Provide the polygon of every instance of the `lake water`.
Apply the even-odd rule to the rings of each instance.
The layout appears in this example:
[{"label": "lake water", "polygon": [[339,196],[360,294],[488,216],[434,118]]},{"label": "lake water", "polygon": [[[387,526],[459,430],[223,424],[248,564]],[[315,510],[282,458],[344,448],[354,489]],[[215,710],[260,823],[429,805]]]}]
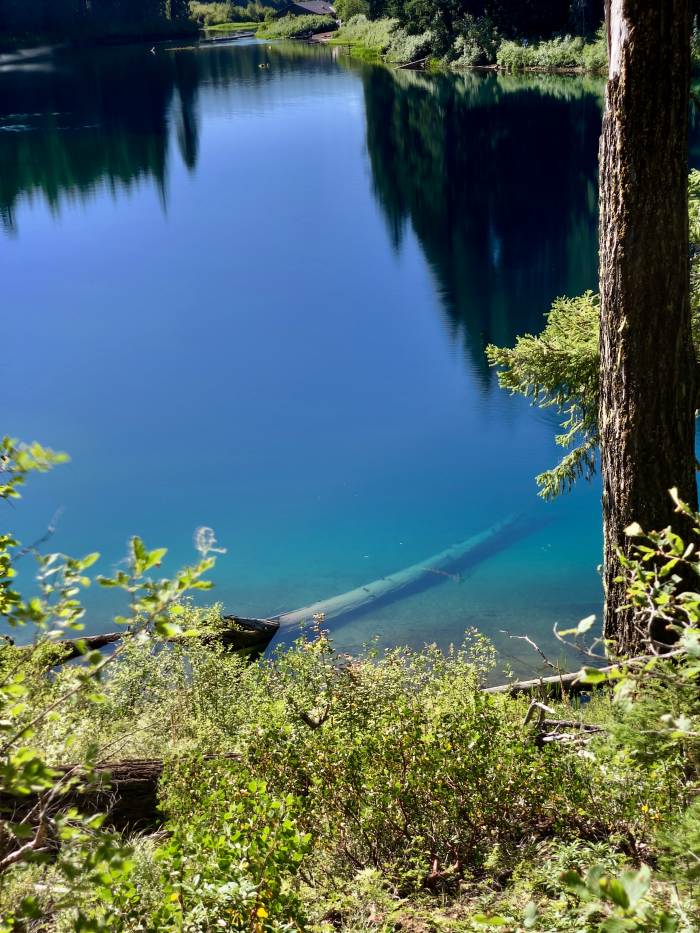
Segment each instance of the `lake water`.
[{"label": "lake water", "polygon": [[[486,342],[511,343],[519,332],[539,330],[552,298],[596,287],[597,150],[601,113],[600,83],[568,78],[435,77],[360,64],[328,48],[238,41],[229,45],[183,48],[132,46],[85,52],[51,52],[0,61],[0,248],[4,318],[3,431],[69,451],[73,463],[29,482],[25,497],[3,520],[26,541],[39,536],[59,506],[64,509],[51,547],[75,554],[100,549],[105,572],[122,560],[128,535],[139,533],[150,546],[170,546],[170,568],[193,558],[193,532],[210,525],[227,552],[216,565],[214,597],[239,614],[269,615],[329,597],[407,566],[522,509],[535,518],[534,532],[504,547],[462,577],[333,628],[337,644],[350,650],[378,634],[381,645],[455,642],[472,625],[492,636],[506,655],[535,659],[501,632],[528,633],[553,651],[551,629],[600,610],[600,508],[595,482],[552,505],[539,501],[533,476],[557,460],[554,419],[499,390],[482,354]],[[89,591],[90,629],[109,628],[109,594]]]}]

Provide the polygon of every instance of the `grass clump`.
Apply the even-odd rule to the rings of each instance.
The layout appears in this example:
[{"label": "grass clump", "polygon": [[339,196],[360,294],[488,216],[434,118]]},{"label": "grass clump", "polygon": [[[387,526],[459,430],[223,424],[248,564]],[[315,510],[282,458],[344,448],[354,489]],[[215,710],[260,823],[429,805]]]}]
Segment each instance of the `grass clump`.
[{"label": "grass clump", "polygon": [[274,8],[255,2],[249,2],[246,6],[223,2],[197,2],[197,0],[190,0],[189,8],[191,17],[204,28],[212,29],[241,28],[245,25],[258,24],[270,15],[274,15]]},{"label": "grass clump", "polygon": [[496,61],[499,67],[507,71],[520,71],[530,69],[553,70],[562,69],[581,70],[598,72],[605,69],[607,62],[607,55],[603,35],[599,33],[594,42],[588,43],[581,37],[557,37],[548,41],[537,42],[530,45],[513,41],[502,41],[496,55]]},{"label": "grass clump", "polygon": [[276,20],[266,22],[258,31],[258,36],[266,38],[303,38],[322,33],[337,30],[337,23],[332,17],[319,15],[306,15],[298,16],[288,15]]},{"label": "grass clump", "polygon": [[392,44],[395,31],[398,27],[398,20],[390,18],[371,20],[364,14],[356,14],[343,24],[332,41],[335,44],[348,46],[355,52],[380,56],[387,52]]},{"label": "grass clump", "polygon": [[241,22],[229,22],[205,28],[207,33],[222,33],[252,30],[257,30],[260,25],[260,21],[243,21]]}]

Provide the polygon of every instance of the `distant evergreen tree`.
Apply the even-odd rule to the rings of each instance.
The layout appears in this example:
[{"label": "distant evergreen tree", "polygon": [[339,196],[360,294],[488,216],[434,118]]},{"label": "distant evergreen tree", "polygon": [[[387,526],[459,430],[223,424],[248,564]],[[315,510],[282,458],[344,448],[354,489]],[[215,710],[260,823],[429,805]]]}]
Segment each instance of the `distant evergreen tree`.
[{"label": "distant evergreen tree", "polygon": [[370,17],[390,16],[398,18],[410,31],[419,32],[429,28],[447,29],[451,34],[458,30],[460,22],[467,16],[488,16],[501,33],[508,38],[541,37],[557,33],[573,31],[590,33],[595,30],[604,17],[603,0],[370,0]]},{"label": "distant evergreen tree", "polygon": [[186,23],[189,19],[189,0],[0,0],[0,35],[15,36],[44,34],[77,37],[96,34],[137,35],[142,32],[155,31],[171,22]]}]

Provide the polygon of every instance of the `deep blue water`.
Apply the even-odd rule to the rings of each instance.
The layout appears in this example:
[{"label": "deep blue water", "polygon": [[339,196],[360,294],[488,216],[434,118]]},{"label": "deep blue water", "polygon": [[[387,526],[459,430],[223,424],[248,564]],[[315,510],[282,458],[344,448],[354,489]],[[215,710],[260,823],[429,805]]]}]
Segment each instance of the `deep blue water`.
[{"label": "deep blue water", "polygon": [[[26,541],[40,535],[58,507],[65,508],[51,547],[75,554],[100,549],[105,572],[121,560],[131,533],[170,548],[171,566],[193,559],[193,532],[210,525],[228,553],[218,560],[213,597],[240,614],[264,615],[302,606],[390,573],[481,530],[513,511],[531,510],[543,527],[480,564],[459,583],[453,580],[336,629],[336,642],[349,649],[377,634],[383,644],[457,641],[469,625],[491,634],[508,655],[524,653],[500,631],[527,632],[551,648],[553,623],[570,624],[601,607],[599,487],[587,484],[554,505],[538,501],[533,475],[557,461],[553,418],[500,391],[483,358],[483,346],[538,329],[553,297],[596,287],[596,163],[600,118],[599,85],[568,78],[432,77],[357,64],[327,49],[239,42],[228,46],[157,50],[135,46],[0,62],[0,245],[4,317],[3,431],[69,451],[73,462],[48,476],[32,478],[23,500],[2,521]],[[110,627],[108,594],[89,591],[90,628]]]}]

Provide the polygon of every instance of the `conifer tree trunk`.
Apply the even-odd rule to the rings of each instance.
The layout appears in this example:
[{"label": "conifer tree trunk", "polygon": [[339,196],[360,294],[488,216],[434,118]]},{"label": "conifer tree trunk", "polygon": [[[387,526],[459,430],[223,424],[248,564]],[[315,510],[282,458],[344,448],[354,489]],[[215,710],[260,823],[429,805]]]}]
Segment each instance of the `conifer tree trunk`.
[{"label": "conifer tree trunk", "polygon": [[[633,654],[643,649],[648,633],[640,632],[625,604],[625,586],[615,581],[620,571],[616,548],[629,546],[623,530],[635,520],[647,529],[660,529],[675,521],[668,491],[673,485],[693,508],[697,505],[694,447],[695,367],[690,325],[687,196],[687,144],[690,62],[690,13],[688,0],[606,0],[609,69],[600,153],[600,191],[601,391],[599,420],[601,435],[604,534],[605,636],[616,641],[620,653]],[[650,634],[663,640],[662,631]]]}]

